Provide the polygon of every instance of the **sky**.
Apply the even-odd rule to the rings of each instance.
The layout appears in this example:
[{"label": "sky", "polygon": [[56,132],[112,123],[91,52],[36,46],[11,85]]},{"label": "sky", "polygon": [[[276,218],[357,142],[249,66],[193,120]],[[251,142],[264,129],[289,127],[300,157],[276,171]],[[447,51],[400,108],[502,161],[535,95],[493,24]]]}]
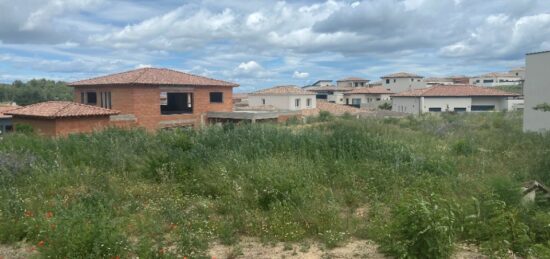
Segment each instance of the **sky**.
[{"label": "sky", "polygon": [[277,85],[307,85],[321,79],[335,80],[351,76],[366,78],[375,81],[385,74],[404,71],[426,76],[471,75],[506,70],[524,65],[525,53],[550,50],[550,0],[365,0],[361,1],[331,0],[325,1],[303,0],[290,1],[256,0],[192,0],[186,1],[164,0],[0,0],[0,82],[24,81],[36,78],[71,81],[144,67],[164,67],[237,83],[241,85],[235,92],[247,92]]}]

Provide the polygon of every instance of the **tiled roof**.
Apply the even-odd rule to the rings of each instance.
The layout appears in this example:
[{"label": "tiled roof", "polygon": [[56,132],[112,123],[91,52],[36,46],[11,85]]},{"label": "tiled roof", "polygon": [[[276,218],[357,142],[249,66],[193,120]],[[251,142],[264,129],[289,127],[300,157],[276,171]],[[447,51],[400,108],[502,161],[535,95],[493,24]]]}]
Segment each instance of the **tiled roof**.
[{"label": "tiled roof", "polygon": [[290,85],[288,86],[278,86],[270,88],[260,90],[249,94],[250,95],[314,95],[315,93],[302,89],[296,86]]},{"label": "tiled roof", "polygon": [[1,107],[0,105],[0,119],[11,118],[11,117],[12,116],[4,114],[12,110],[20,108],[20,106],[6,105],[7,106],[2,105]]},{"label": "tiled roof", "polygon": [[392,92],[380,86],[375,86],[377,87],[364,87],[356,88],[350,91],[345,93],[346,94],[392,94]]},{"label": "tiled roof", "polygon": [[62,101],[51,101],[49,102],[43,102],[27,106],[7,112],[6,114],[15,116],[48,118],[50,119],[57,118],[72,117],[95,116],[105,116],[118,114],[118,111],[103,108],[95,106],[86,105],[72,102]]},{"label": "tiled roof", "polygon": [[220,86],[237,87],[238,85],[233,83],[190,74],[165,68],[142,68],[134,70],[110,75],[69,83],[68,85],[76,87],[81,86],[108,85],[174,85],[197,86]]},{"label": "tiled roof", "polygon": [[339,82],[348,81],[370,81],[370,80],[362,78],[356,77],[348,77],[340,80],[338,80]]},{"label": "tiled roof", "polygon": [[310,91],[314,92],[333,91],[337,91],[346,92],[355,89],[354,87],[343,87],[329,86],[326,86],[322,87],[308,87],[307,90]]},{"label": "tiled roof", "polygon": [[507,92],[492,88],[479,87],[471,85],[460,85],[446,86],[438,85],[431,87],[425,88],[412,90],[403,92],[393,95],[393,97],[422,97],[420,96],[429,97],[460,97],[483,96],[497,96],[506,97],[519,96],[518,94]]},{"label": "tiled roof", "polygon": [[395,73],[383,76],[381,78],[385,79],[386,78],[422,78],[424,77],[415,74],[404,72],[398,72],[400,73]]}]

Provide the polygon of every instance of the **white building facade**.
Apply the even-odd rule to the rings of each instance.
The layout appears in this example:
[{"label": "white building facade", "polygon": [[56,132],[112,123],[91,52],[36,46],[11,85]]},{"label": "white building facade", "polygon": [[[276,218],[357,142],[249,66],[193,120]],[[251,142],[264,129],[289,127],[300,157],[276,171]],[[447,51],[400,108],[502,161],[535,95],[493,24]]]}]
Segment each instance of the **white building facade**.
[{"label": "white building facade", "polygon": [[410,90],[425,88],[427,84],[423,81],[423,77],[418,75],[413,74],[409,73],[402,72],[388,75],[381,77],[382,81],[382,86],[389,91],[394,93],[398,93]]},{"label": "white building facade", "polygon": [[340,79],[342,80],[337,80],[337,87],[367,87],[370,81],[371,80],[355,77],[348,77],[350,78]]},{"label": "white building facade", "polygon": [[519,71],[517,77],[515,74],[505,73],[490,73],[470,78],[470,84],[473,85],[484,87],[508,86],[517,85],[522,85],[523,79],[519,75]]},{"label": "white building facade", "polygon": [[550,130],[550,111],[546,111],[539,109],[535,109],[535,107],[545,104],[550,104],[550,51],[543,52],[528,54],[526,58],[526,76],[524,88],[525,103],[524,112],[524,123],[523,127],[524,131],[533,131],[537,132],[548,131]]},{"label": "white building facade", "polygon": [[435,86],[418,90],[413,90],[397,94],[392,96],[392,111],[414,114],[448,112],[476,112],[499,111],[505,111],[509,109],[509,102],[519,95],[494,89],[489,89],[472,86],[462,85],[460,86]]},{"label": "white building facade", "polygon": [[382,104],[391,100],[391,92],[386,89],[382,87],[373,87],[371,88],[358,88],[348,92],[344,93],[345,104],[353,106],[359,108],[374,108]]},{"label": "white building facade", "polygon": [[248,101],[250,107],[255,107],[268,106],[273,107],[279,110],[292,111],[307,109],[312,109],[317,107],[317,102],[315,93],[307,91],[295,86],[280,86],[258,91],[249,94]]}]

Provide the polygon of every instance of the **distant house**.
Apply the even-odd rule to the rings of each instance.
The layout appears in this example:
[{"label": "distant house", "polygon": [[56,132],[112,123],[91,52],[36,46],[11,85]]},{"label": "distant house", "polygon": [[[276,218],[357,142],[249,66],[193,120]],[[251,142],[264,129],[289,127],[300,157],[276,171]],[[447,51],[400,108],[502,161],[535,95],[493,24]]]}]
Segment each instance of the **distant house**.
[{"label": "distant house", "polygon": [[526,59],[526,79],[524,89],[525,102],[524,115],[524,123],[523,127],[524,131],[550,131],[550,111],[544,111],[544,109],[536,109],[536,107],[546,104],[550,104],[550,51],[542,52],[527,54]]},{"label": "distant house", "polygon": [[348,78],[337,80],[337,87],[366,87],[370,81],[370,80],[357,77],[348,77]]},{"label": "distant house", "polygon": [[455,84],[453,79],[444,77],[429,77],[422,80],[426,83],[427,86],[442,85],[451,85]]},{"label": "distant house", "polygon": [[249,94],[248,99],[250,107],[267,106],[271,106],[281,110],[290,110],[290,111],[316,108],[316,100],[315,93],[300,88],[296,86],[277,86],[271,88],[260,90]]},{"label": "distant house", "polygon": [[319,100],[326,101],[332,103],[341,104],[345,104],[345,102],[344,93],[345,93],[354,89],[353,87],[340,87],[330,86],[327,86],[323,87],[318,87],[306,88],[305,90],[315,93],[316,99]]},{"label": "distant house", "polygon": [[13,116],[5,114],[6,113],[15,109],[20,108],[19,106],[15,105],[0,105],[0,134],[1,134],[12,131],[13,130],[12,117]]},{"label": "distant house", "polygon": [[13,121],[15,125],[22,124],[31,126],[37,134],[51,137],[68,135],[72,133],[88,133],[94,131],[103,129],[111,125],[110,116],[118,114],[120,112],[95,106],[86,105],[72,102],[53,101],[35,104],[9,111],[5,114],[13,116]]},{"label": "distant house", "polygon": [[391,74],[381,77],[384,88],[391,92],[397,93],[410,90],[423,88],[426,87],[426,83],[422,79],[424,77],[410,73],[402,72]]},{"label": "distant house", "polygon": [[319,80],[317,81],[310,86],[311,87],[329,87],[333,86],[333,80]]},{"label": "distant house", "polygon": [[343,94],[346,100],[346,104],[359,108],[363,107],[376,106],[384,102],[385,101],[389,101],[390,99],[391,92],[384,88],[379,86],[380,87],[370,87],[356,88]]},{"label": "distant house", "polygon": [[517,67],[519,68],[514,68],[509,71],[509,74],[519,77],[521,80],[525,80],[526,72],[526,68],[524,67]]},{"label": "distant house", "polygon": [[117,116],[116,120],[128,120],[151,131],[164,128],[201,125],[207,121],[207,112],[229,112],[233,110],[232,90],[237,84],[190,74],[169,69],[147,68],[134,70],[75,82],[68,84],[74,88],[74,102],[111,109],[120,111],[121,116]]},{"label": "distant house", "polygon": [[495,111],[503,111],[508,109],[508,105],[509,100],[519,96],[518,94],[501,91],[496,89],[486,88],[469,85],[455,85],[451,86],[434,86],[422,89],[412,90],[396,94],[392,96],[392,110],[398,112],[402,112],[414,114],[420,114],[430,112],[472,112]]},{"label": "distant house", "polygon": [[514,74],[506,73],[498,73],[489,73],[477,76],[470,78],[470,84],[473,85],[485,87],[507,86],[514,85],[520,85],[522,82],[522,78]]}]

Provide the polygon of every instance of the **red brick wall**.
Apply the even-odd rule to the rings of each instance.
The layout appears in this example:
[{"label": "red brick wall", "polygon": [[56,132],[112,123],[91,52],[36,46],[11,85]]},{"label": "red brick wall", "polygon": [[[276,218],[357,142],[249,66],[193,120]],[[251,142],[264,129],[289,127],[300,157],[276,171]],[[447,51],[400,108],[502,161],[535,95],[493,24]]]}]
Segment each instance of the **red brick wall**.
[{"label": "red brick wall", "polygon": [[109,126],[110,126],[109,120],[109,116],[95,116],[91,117],[83,117],[67,118],[51,119],[29,118],[22,118],[14,117],[13,119],[15,124],[23,124],[31,126],[37,134],[44,136],[66,136],[72,133],[89,133],[97,130],[101,130]]},{"label": "red brick wall", "polygon": [[[183,120],[194,120],[193,126],[197,126],[201,125],[201,118],[206,119],[206,113],[210,111],[229,112],[233,110],[232,87],[195,87],[193,91],[193,114],[167,115],[161,115],[160,110],[160,88],[155,86],[128,86],[106,87],[101,86],[96,88],[75,88],[74,95],[75,102],[80,102],[80,93],[95,90],[98,94],[98,106],[99,104],[99,91],[111,91],[112,109],[120,111],[123,114],[132,114],[136,116],[138,125],[152,131],[165,126],[158,124],[161,122],[165,122]],[[223,103],[210,103],[210,92],[223,92]]]},{"label": "red brick wall", "polygon": [[32,127],[35,133],[45,136],[55,136],[56,134],[56,129],[55,120],[40,119],[30,118],[25,118],[13,117],[13,122],[17,130],[17,125],[28,125]]},{"label": "red brick wall", "polygon": [[66,136],[72,133],[89,133],[102,130],[110,126],[109,116],[94,116],[92,117],[85,117],[65,118],[57,119],[55,120],[56,130],[56,136]]}]

